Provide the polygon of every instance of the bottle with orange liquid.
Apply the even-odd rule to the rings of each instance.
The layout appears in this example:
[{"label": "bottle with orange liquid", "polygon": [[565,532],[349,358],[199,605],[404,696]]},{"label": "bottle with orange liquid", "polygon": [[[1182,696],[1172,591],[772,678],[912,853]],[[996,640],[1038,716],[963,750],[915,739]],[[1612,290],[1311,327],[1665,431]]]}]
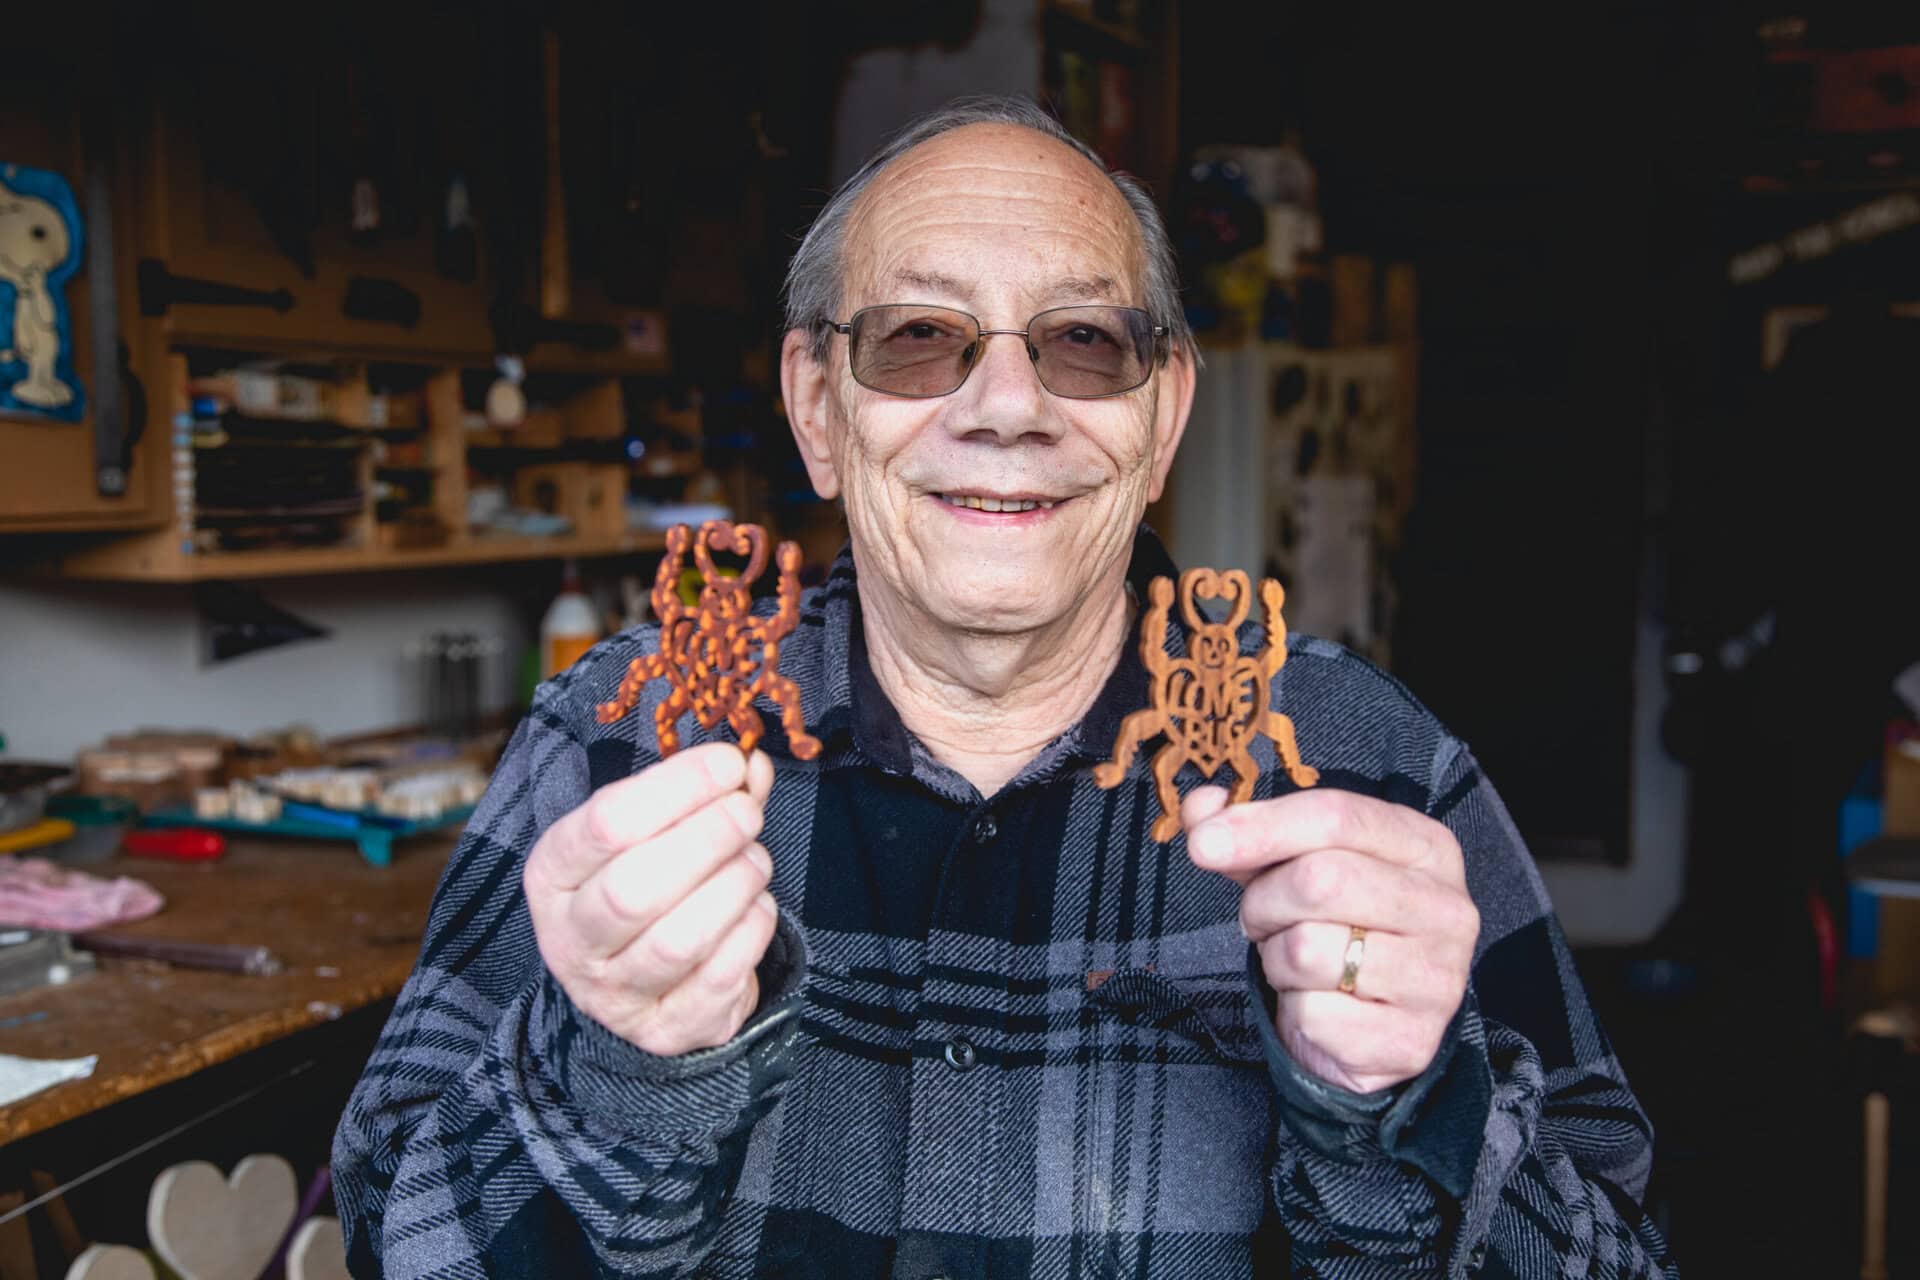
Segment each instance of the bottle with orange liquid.
[{"label": "bottle with orange liquid", "polygon": [[592,600],[582,589],[576,562],[566,561],[561,592],[554,599],[544,617],[541,628],[541,679],[550,678],[567,668],[604,636],[599,613]]}]

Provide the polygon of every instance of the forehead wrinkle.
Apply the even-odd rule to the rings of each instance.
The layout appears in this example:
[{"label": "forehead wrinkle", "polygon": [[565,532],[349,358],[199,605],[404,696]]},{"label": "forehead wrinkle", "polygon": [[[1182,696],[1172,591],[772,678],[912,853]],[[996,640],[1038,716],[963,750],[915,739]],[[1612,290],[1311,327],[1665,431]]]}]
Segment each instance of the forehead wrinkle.
[{"label": "forehead wrinkle", "polygon": [[1137,225],[1128,209],[1119,217],[1098,216],[1113,210],[1090,211],[1085,201],[1065,201],[1056,193],[995,190],[981,187],[959,187],[952,191],[940,191],[931,184],[920,184],[885,202],[875,197],[849,225],[849,238],[854,239],[918,233],[929,228],[946,229],[964,224],[999,225],[1022,229],[1045,228],[1081,234],[1109,234],[1133,249],[1139,238]]},{"label": "forehead wrinkle", "polygon": [[[858,296],[865,305],[893,301],[978,300],[985,288],[1005,284],[1021,297],[1044,300],[1129,302],[1144,273],[1144,253],[1138,237],[1117,228],[1088,228],[1084,221],[1007,216],[1003,207],[979,217],[956,218],[945,212],[890,211],[868,235],[850,236],[845,276],[849,302]],[[1023,264],[1005,261],[978,262],[961,244],[950,250],[947,246],[984,227],[994,228],[1029,261]],[[901,291],[924,290],[929,296],[915,298]]]},{"label": "forehead wrinkle", "polygon": [[[1077,275],[1069,274],[1055,277],[1030,286],[1029,290],[1034,296],[1052,299],[1086,299],[1111,300],[1121,291],[1115,279],[1107,274]],[[975,291],[971,284],[946,273],[899,266],[885,273],[878,283],[891,288],[924,290],[931,295],[944,295],[971,300]]]},{"label": "forehead wrinkle", "polygon": [[[1144,245],[1134,212],[1106,174],[1070,147],[1017,126],[973,125],[931,139],[890,163],[854,202],[843,241],[843,289],[883,280],[890,260],[911,259],[917,242],[937,244],[964,224],[1005,227],[1013,239],[1035,245],[1055,267],[1066,267],[1068,286],[1052,280],[1043,296],[1073,296],[1072,285],[1090,280],[1108,283],[1104,294],[1088,289],[1080,296],[1111,298],[1122,291],[1105,268],[1110,264],[1135,287],[1144,274]],[[927,285],[965,283],[933,265],[908,261],[903,271],[947,278]],[[1086,262],[1061,261],[1074,255],[1060,251],[1065,240],[1092,248]],[[907,242],[896,249],[885,241]],[[949,296],[970,296],[964,289]]]}]

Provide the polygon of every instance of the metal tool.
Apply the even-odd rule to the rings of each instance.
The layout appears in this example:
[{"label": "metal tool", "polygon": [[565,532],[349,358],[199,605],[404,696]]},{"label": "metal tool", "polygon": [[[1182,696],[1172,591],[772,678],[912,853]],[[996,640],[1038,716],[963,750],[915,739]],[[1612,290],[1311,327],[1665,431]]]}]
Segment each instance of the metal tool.
[{"label": "metal tool", "polygon": [[256,976],[269,976],[283,972],[284,964],[267,946],[208,943],[183,940],[119,935],[99,930],[71,934],[74,944],[99,953],[156,960],[182,967],[207,969]]}]

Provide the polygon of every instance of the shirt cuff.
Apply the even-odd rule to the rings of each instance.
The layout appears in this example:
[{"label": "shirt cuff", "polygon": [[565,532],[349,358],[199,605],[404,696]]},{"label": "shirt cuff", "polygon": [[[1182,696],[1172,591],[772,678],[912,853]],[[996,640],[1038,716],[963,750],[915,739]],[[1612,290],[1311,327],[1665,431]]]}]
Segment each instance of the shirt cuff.
[{"label": "shirt cuff", "polygon": [[758,1007],[728,1043],[675,1056],[654,1055],[619,1036],[576,1006],[549,970],[544,970],[528,1030],[561,1091],[592,1120],[627,1133],[724,1135],[762,1113],[791,1073],[799,1030],[801,994],[807,968],[803,935],[784,910],[757,972],[760,994]]},{"label": "shirt cuff", "polygon": [[1265,979],[1256,947],[1248,946],[1248,994],[1281,1115],[1288,1129],[1314,1153],[1346,1164],[1361,1164],[1387,1159],[1415,1167],[1458,1203],[1466,1199],[1483,1145],[1492,1103],[1492,1079],[1471,986],[1448,1026],[1432,1062],[1418,1077],[1391,1088],[1360,1093],[1327,1083],[1302,1068],[1281,1043],[1275,1023],[1276,998]]}]

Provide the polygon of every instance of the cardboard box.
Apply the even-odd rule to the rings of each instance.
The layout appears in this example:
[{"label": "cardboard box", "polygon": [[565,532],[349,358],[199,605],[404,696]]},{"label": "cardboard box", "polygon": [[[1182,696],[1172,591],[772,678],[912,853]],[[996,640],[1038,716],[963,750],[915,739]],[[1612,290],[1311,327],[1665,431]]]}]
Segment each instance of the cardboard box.
[{"label": "cardboard box", "polygon": [[571,398],[562,411],[566,437],[574,439],[618,439],[625,433],[626,425],[624,402],[619,381],[608,379]]},{"label": "cardboard box", "polygon": [[564,516],[571,521],[578,535],[596,538],[616,538],[626,531],[625,503],[628,469],[623,464],[574,461],[523,466],[514,473],[514,505]]},{"label": "cardboard box", "polygon": [[558,448],[566,434],[566,420],[563,410],[535,407],[529,409],[523,420],[503,431],[509,445],[524,448]]}]

